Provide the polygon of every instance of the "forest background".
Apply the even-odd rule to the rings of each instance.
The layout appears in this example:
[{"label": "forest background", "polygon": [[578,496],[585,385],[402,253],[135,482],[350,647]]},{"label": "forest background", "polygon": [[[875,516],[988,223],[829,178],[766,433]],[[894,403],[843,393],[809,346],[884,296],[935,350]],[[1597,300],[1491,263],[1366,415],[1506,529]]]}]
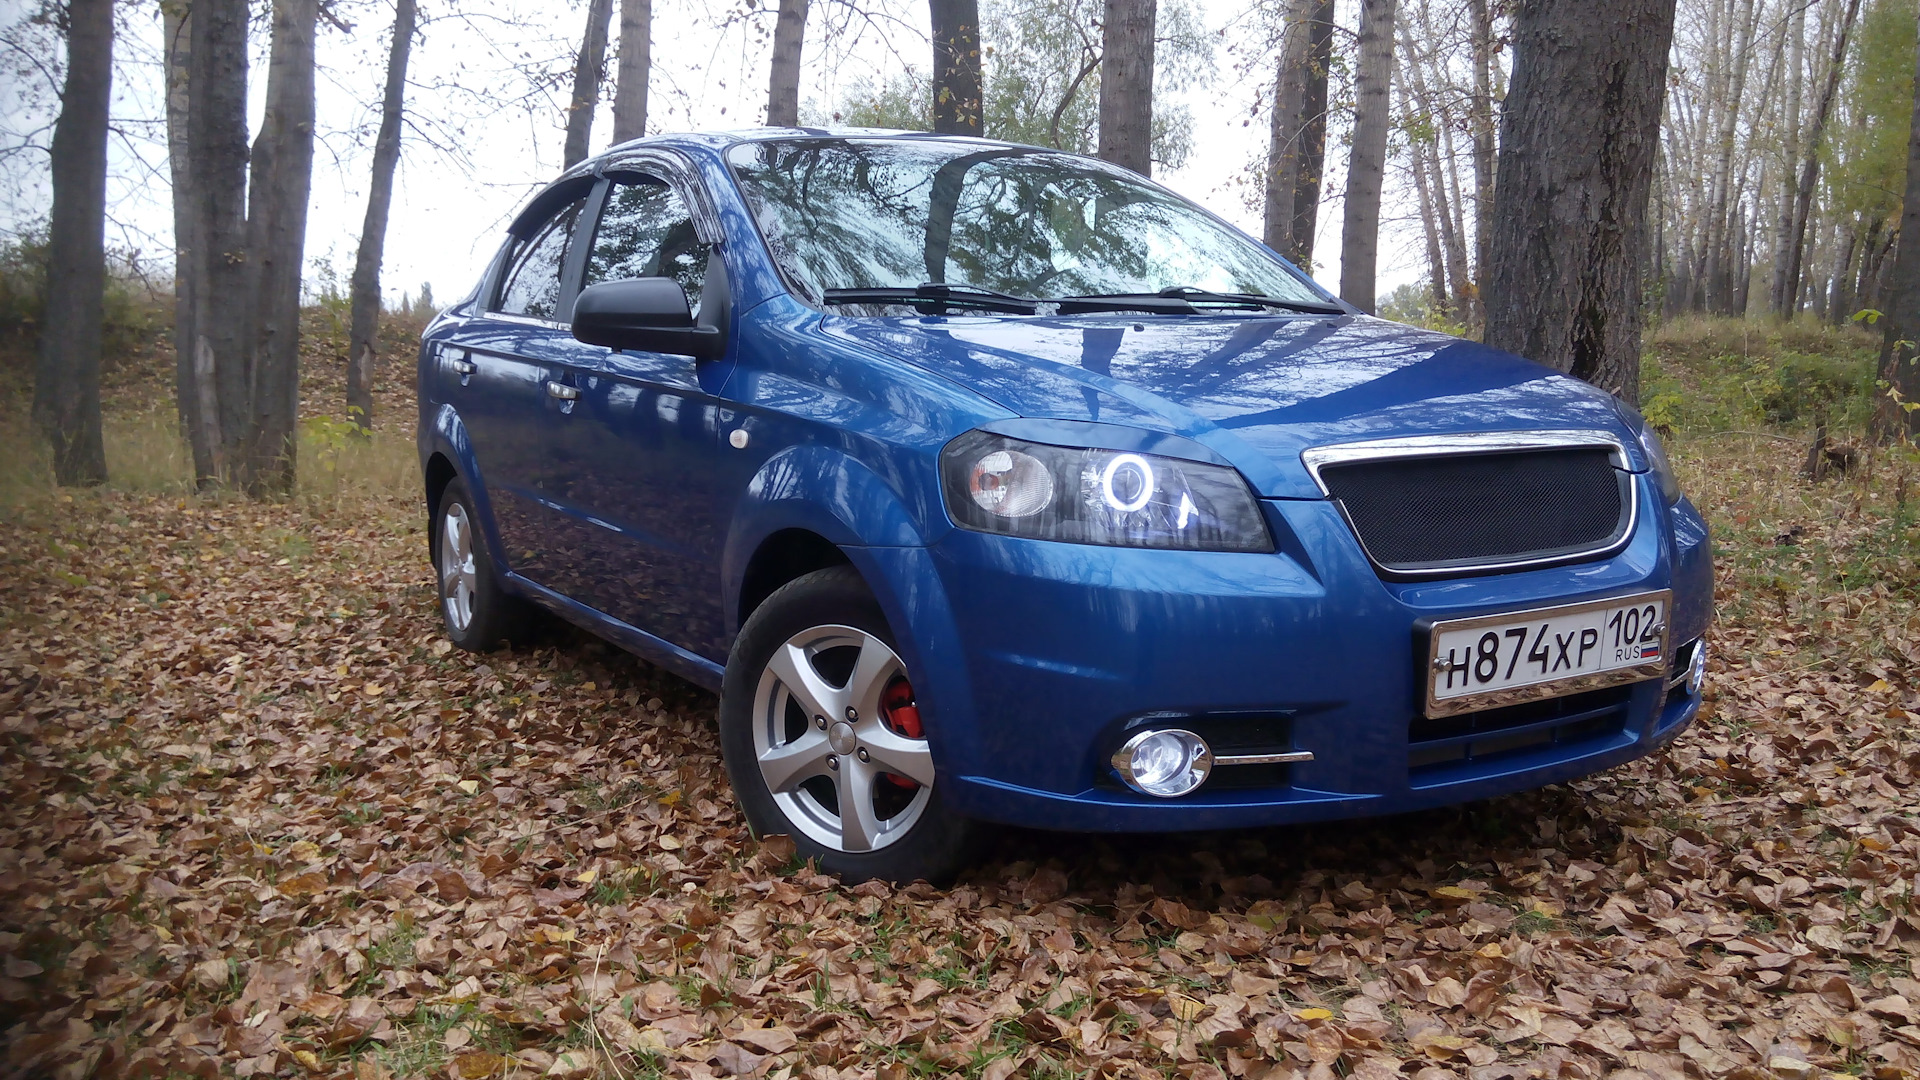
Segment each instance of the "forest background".
[{"label": "forest background", "polygon": [[[567,162],[636,130],[629,42],[650,44],[639,131],[754,125],[766,118],[925,127],[957,120],[933,84],[943,36],[931,17],[959,6],[816,0],[795,34],[797,0],[418,3],[206,0],[234,20],[255,76],[225,106],[260,162],[298,144],[297,42],[311,29],[313,168],[257,177],[264,251],[299,253],[289,274],[288,467],[242,497],[194,439],[174,328],[195,323],[175,266],[177,143],[169,143],[169,3],[7,0],[0,26],[0,790],[0,1012],[9,1069],[26,1075],[611,1076],[1106,1076],[1797,1080],[1920,1075],[1920,459],[1908,441],[1870,439],[1887,357],[1911,360],[1896,291],[1920,34],[1916,0],[1678,0],[1647,176],[1646,255],[1631,293],[1637,371],[1614,384],[1668,434],[1686,487],[1715,528],[1719,610],[1703,720],[1672,751],[1592,779],[1408,821],[1158,841],[1008,835],[954,889],[843,887],[747,836],[720,779],[710,696],[576,634],[484,659],[448,650],[437,631],[412,446],[411,350],[433,309],[468,290],[517,204]],[[1160,0],[1152,34],[1151,123],[1128,148],[1144,166],[1388,316],[1476,337],[1487,333],[1500,145],[1519,11],[1501,0]],[[99,254],[100,485],[63,486],[29,411],[53,318],[59,112],[104,80]],[[982,0],[978,124],[984,134],[1099,153],[1110,0]],[[67,43],[77,33],[114,51],[74,93]],[[370,229],[384,145],[392,162],[391,227]],[[1378,195],[1348,203],[1376,136]],[[394,99],[395,27],[413,52]],[[1342,257],[1372,234],[1375,272]]]}]

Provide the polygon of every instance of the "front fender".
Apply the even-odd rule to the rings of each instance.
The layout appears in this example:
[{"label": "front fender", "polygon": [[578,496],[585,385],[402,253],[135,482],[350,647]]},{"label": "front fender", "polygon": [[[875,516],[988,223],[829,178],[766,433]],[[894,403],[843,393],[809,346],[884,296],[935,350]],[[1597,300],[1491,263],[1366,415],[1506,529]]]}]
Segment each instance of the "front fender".
[{"label": "front fender", "polygon": [[737,614],[746,568],[767,537],[787,529],[802,529],[819,535],[841,549],[873,547],[924,547],[924,539],[911,513],[892,486],[866,465],[834,447],[810,445],[790,447],[768,458],[750,480],[730,522],[722,566],[723,597],[729,617],[729,632],[738,633]]},{"label": "front fender", "polygon": [[[469,433],[453,405],[440,403],[432,412],[424,425],[419,439],[423,477],[428,475],[427,464],[435,454],[447,458],[472,500],[489,553],[504,553],[506,549],[501,540],[492,510],[489,493],[476,458]],[[512,579],[506,576],[510,567],[503,554],[495,558],[496,567],[510,590]]]},{"label": "front fender", "polygon": [[753,477],[730,526],[723,564],[723,586],[731,633],[738,634],[737,612],[748,564],[767,538],[784,530],[801,529],[813,532],[840,548],[871,589],[896,637],[899,650],[918,687],[936,763],[971,760],[974,742],[968,721],[974,711],[966,664],[954,662],[960,651],[957,623],[917,522],[893,487],[871,468],[836,448],[815,445],[789,448],[770,458]]}]

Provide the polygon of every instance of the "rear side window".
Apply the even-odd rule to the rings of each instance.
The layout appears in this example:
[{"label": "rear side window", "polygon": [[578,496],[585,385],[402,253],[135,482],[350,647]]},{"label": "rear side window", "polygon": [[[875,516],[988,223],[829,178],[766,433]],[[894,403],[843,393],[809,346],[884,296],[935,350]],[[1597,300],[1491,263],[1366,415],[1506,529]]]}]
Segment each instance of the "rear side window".
[{"label": "rear side window", "polygon": [[668,277],[678,282],[686,292],[691,307],[697,312],[710,246],[699,241],[686,204],[673,188],[659,179],[638,174],[616,174],[595,231],[593,245],[587,260],[583,288],[600,282],[644,277]]},{"label": "rear side window", "polygon": [[518,246],[504,278],[495,311],[550,320],[557,319],[563,268],[576,223],[586,200],[584,196],[564,206],[544,225]]}]

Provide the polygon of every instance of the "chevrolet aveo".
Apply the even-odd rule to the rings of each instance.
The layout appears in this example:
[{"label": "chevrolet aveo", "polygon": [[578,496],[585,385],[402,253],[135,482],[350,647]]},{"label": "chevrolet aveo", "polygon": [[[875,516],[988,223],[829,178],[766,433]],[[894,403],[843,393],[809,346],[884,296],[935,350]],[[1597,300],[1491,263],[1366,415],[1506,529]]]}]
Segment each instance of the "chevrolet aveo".
[{"label": "chevrolet aveo", "polygon": [[1362,315],[1217,216],[1124,169],[1052,150],[923,134],[783,130],[641,139],[571,169],[523,209],[477,289],[430,325],[419,360],[419,441],[444,623],[455,644],[479,650],[512,638],[535,604],[720,694],[719,736],[735,795],[756,832],[789,834],[828,871],[897,880],[952,874],[985,823],[1104,832],[1221,829],[1404,812],[1561,782],[1649,754],[1696,716],[1712,601],[1708,534],[1640,416],[1605,393],[1509,353]]}]

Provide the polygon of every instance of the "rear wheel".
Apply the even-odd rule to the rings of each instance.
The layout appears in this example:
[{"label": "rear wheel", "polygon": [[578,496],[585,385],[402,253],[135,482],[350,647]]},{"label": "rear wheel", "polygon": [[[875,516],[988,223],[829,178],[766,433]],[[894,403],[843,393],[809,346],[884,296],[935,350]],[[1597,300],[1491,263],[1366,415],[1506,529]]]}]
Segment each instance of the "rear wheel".
[{"label": "rear wheel", "polygon": [[800,853],[847,880],[945,880],[964,865],[973,827],[944,805],[911,678],[876,602],[851,567],[837,567],[803,576],[774,593],[748,620],[728,661],[720,712],[722,744],[732,784],[756,834],[791,834]]},{"label": "rear wheel", "polygon": [[444,626],[452,643],[465,650],[485,651],[522,636],[531,624],[532,612],[524,601],[504,591],[481,530],[471,497],[460,480],[451,481],[441,495],[433,522],[432,549]]}]

